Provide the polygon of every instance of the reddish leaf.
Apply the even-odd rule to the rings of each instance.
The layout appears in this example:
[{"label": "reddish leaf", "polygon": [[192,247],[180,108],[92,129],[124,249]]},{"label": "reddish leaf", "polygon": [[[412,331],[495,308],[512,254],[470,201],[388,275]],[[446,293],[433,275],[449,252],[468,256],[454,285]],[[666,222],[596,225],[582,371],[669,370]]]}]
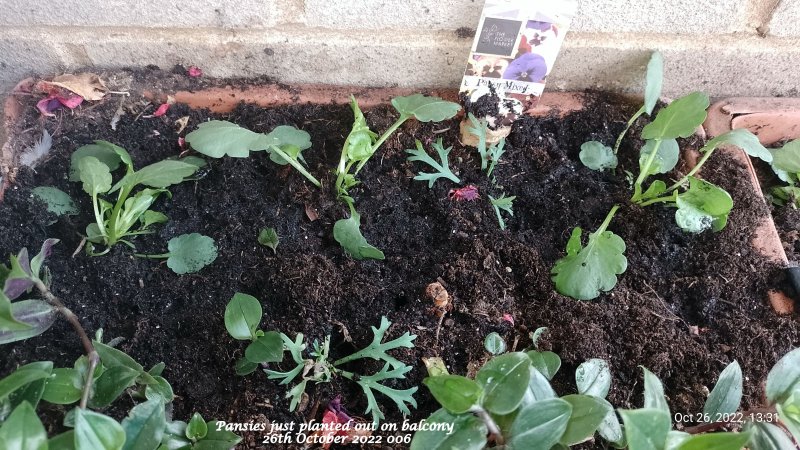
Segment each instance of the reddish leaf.
[{"label": "reddish leaf", "polygon": [[448,196],[452,199],[459,201],[465,200],[468,201],[473,201],[480,198],[477,187],[473,185],[469,185],[459,189],[454,189],[449,192]]},{"label": "reddish leaf", "polygon": [[515,325],[515,322],[513,316],[510,314],[507,313],[503,315],[502,320],[509,323],[513,326]]},{"label": "reddish leaf", "polygon": [[82,103],[84,99],[79,95],[74,94],[66,98],[59,96],[55,97],[60,103],[60,104],[70,109],[74,109]]},{"label": "reddish leaf", "polygon": [[162,116],[166,114],[170,106],[170,104],[169,103],[165,103],[160,106],[152,116],[153,117],[158,117]]},{"label": "reddish leaf", "polygon": [[203,75],[203,70],[198,67],[193,65],[188,68],[187,73],[189,77],[195,78],[200,77]]}]

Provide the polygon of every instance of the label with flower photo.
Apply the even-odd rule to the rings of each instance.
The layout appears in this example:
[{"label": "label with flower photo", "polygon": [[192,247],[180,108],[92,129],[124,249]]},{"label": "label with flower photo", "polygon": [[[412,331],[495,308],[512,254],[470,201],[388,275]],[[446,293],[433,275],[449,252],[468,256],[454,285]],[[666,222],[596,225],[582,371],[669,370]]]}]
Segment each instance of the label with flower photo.
[{"label": "label with flower photo", "polygon": [[461,87],[462,92],[468,94],[479,88],[492,88],[520,101],[528,108],[532,107],[543,92],[547,77],[550,73],[565,37],[569,24],[577,9],[577,0],[486,0]]}]

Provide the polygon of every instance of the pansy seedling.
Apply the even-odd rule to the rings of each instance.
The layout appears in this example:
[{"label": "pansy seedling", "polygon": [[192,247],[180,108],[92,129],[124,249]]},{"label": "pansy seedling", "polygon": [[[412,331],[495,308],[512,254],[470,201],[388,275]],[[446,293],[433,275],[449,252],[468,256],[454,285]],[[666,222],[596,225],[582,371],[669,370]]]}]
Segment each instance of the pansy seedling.
[{"label": "pansy seedling", "polygon": [[215,241],[210,237],[195,233],[178,236],[171,239],[168,243],[168,253],[156,255],[135,254],[136,256],[151,259],[167,259],[167,266],[179,275],[191,273],[195,273],[214,262],[218,255]]}]

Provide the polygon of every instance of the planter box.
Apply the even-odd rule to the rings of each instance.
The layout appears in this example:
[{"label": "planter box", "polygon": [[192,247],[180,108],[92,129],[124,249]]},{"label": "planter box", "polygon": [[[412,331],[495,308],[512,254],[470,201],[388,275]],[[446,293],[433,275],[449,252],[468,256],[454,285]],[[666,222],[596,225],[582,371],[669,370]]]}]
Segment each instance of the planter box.
[{"label": "planter box", "polygon": [[[416,367],[399,387],[417,386],[426,374],[417,357],[441,355],[454,373],[463,373],[485,357],[481,338],[492,331],[528,346],[527,333],[542,325],[551,329],[541,346],[559,352],[567,368],[553,380],[558,392],[574,391],[573,369],[587,358],[608,358],[615,378],[609,400],[618,408],[634,405],[641,363],[660,375],[678,412],[695,413],[702,410],[703,386],[711,386],[723,365],[737,358],[751,381],[745,388],[746,406],[760,405],[759,386],[771,364],[762,355],[783,355],[792,343],[776,337],[787,329],[800,329],[792,319],[777,317],[762,300],[769,276],[780,266],[779,241],[768,217],[752,225],[746,208],[734,209],[725,253],[700,262],[691,257],[715,253],[718,235],[688,236],[677,230],[670,211],[657,206],[643,210],[625,203],[628,197],[607,197],[628,190],[623,174],[598,174],[576,165],[578,146],[591,135],[612,136],[623,122],[619,111],[583,94],[547,93],[529,118],[522,119],[508,140],[514,149],[498,170],[498,182],[514,186],[520,199],[508,232],[501,232],[487,204],[450,201],[446,196],[451,185],[441,181],[432,189],[409,178],[421,167],[407,164],[402,149],[416,138],[447,137],[463,182],[498,191],[474,167],[475,153],[457,147],[453,126],[409,124],[365,170],[365,183],[356,200],[367,237],[375,246],[397,249],[384,263],[355,262],[344,257],[330,236],[332,222],[344,214],[331,192],[311,189],[295,172],[275,169],[261,158],[212,161],[211,175],[193,185],[176,188],[173,200],[163,204],[172,219],[147,246],[184,232],[214,233],[220,245],[220,260],[220,278],[199,274],[180,278],[155,263],[135,259],[121,249],[101,258],[69,257],[74,248],[59,248],[54,288],[58,292],[59,269],[93,286],[96,278],[118,276],[120,288],[107,282],[100,291],[70,285],[77,312],[91,330],[101,327],[129,339],[122,347],[135,357],[166,359],[168,377],[181,397],[176,416],[187,417],[193,407],[203,409],[204,416],[243,422],[266,419],[276,422],[307,419],[315,403],[345,393],[345,406],[358,415],[366,405],[346,384],[322,385],[313,391],[308,408],[302,415],[289,415],[284,390],[258,373],[246,378],[233,377],[233,365],[242,348],[224,334],[222,310],[235,289],[260,297],[265,309],[265,328],[317,338],[333,332],[336,346],[360,346],[371,339],[367,328],[384,312],[395,322],[392,337],[406,331],[418,333],[417,347],[398,355]],[[405,90],[307,86],[225,86],[196,84],[172,89],[132,88],[131,104],[150,98],[156,105],[171,94],[177,103],[164,118],[126,120],[125,131],[141,138],[134,156],[148,162],[169,150],[179,152],[172,123],[180,116],[190,116],[189,132],[211,114],[184,106],[209,109],[250,126],[271,129],[309,107],[337,126],[327,136],[312,132],[322,126],[310,117],[296,125],[309,129],[315,144],[309,164],[322,177],[344,141],[349,110],[345,105],[352,91],[364,107],[374,107],[367,119],[379,130],[387,128],[385,103]],[[595,302],[581,303],[553,294],[549,268],[562,255],[572,226],[595,229],[615,201],[626,210],[610,227],[630,239],[629,254],[634,265],[622,276],[619,288]],[[35,181],[33,174],[15,168],[15,154],[27,144],[18,136],[33,119],[30,98],[11,96],[6,105],[8,141],[3,147],[2,169],[7,206],[15,178],[21,191],[13,200],[17,206]],[[726,169],[737,192],[747,194],[745,205],[763,204],[749,161],[736,151],[707,170]],[[95,138],[115,139],[101,113],[77,112],[89,124],[57,142],[58,162],[69,152]],[[454,299],[454,308],[441,325],[424,294],[425,283],[441,280]],[[272,223],[289,224],[277,231],[284,238],[276,256],[255,244],[258,228]],[[414,421],[430,413],[436,404],[423,388],[417,395],[423,412],[412,415]],[[80,354],[71,342],[58,343],[46,351]],[[639,160],[632,142],[622,160],[630,168]],[[42,177],[78,192],[79,188],[43,170]],[[74,233],[87,223],[58,224],[57,231]],[[583,197],[566,204],[562,198],[579,189]],[[752,282],[725,278],[729,266],[734,278],[754,277]],[[744,299],[733,284],[755,295]],[[455,91],[434,92],[454,100]],[[399,417],[380,400],[390,418]],[[95,302],[103,302],[102,314],[96,314]],[[70,128],[80,121],[66,115]],[[516,324],[503,319],[504,312],[514,317]],[[670,269],[681,275],[666,280]],[[242,101],[259,106],[237,108]],[[113,271],[117,264],[131,272]]]}]

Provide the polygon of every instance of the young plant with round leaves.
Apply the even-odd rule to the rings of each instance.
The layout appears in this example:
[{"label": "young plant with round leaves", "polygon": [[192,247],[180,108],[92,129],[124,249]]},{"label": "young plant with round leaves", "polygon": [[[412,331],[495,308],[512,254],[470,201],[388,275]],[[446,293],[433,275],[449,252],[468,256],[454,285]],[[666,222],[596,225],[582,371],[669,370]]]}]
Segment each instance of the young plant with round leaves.
[{"label": "young plant with round leaves", "polygon": [[215,241],[210,237],[195,233],[181,235],[171,239],[168,243],[168,253],[154,255],[140,254],[135,254],[135,256],[149,259],[166,259],[168,267],[175,273],[181,275],[194,273],[198,272],[215,261],[218,255],[218,253]]},{"label": "young plant with round leaves", "polygon": [[[309,383],[317,384],[330,382],[334,377],[342,377],[358,383],[367,399],[366,413],[371,413],[375,425],[384,417],[375,396],[375,391],[390,398],[404,415],[410,414],[409,406],[417,407],[413,395],[418,388],[400,390],[386,386],[386,381],[403,379],[412,368],[386,352],[399,348],[413,348],[416,337],[407,332],[394,340],[383,342],[384,337],[391,324],[387,318],[382,317],[380,327],[372,327],[373,340],[369,345],[354,353],[334,361],[330,355],[330,335],[321,343],[315,340],[309,348],[304,341],[304,335],[299,332],[293,340],[283,333],[275,331],[265,332],[259,329],[262,317],[262,308],[257,298],[237,292],[225,308],[225,325],[229,334],[237,340],[250,341],[242,358],[236,362],[236,372],[240,375],[247,375],[253,372],[260,366],[266,367],[269,363],[279,363],[283,361],[285,352],[289,352],[294,368],[284,372],[265,368],[268,379],[279,380],[281,385],[287,385],[297,380],[297,384],[287,392],[286,398],[290,398],[290,410],[294,411],[300,402]],[[382,362],[384,366],[377,372],[370,375],[357,374],[341,368],[346,364],[361,359],[370,359]]]},{"label": "young plant with round leaves", "polygon": [[277,127],[269,133],[265,134],[254,132],[230,122],[216,120],[203,123],[197,129],[186,136],[186,141],[195,150],[207,156],[214,158],[221,158],[225,156],[240,158],[246,158],[254,151],[266,151],[270,156],[270,160],[279,165],[290,165],[316,186],[321,188],[321,183],[307,171],[302,152],[312,146],[310,135],[306,132],[291,126],[283,125]]},{"label": "young plant with round leaves", "polygon": [[[171,195],[166,188],[180,183],[188,179],[200,168],[196,159],[188,160],[166,160],[155,163],[138,170],[134,170],[132,159],[126,150],[109,142],[99,140],[92,144],[84,146],[76,150],[71,157],[70,180],[81,182],[85,192],[91,196],[95,222],[86,228],[87,250],[93,257],[105,254],[116,244],[121,242],[133,248],[134,246],[128,239],[139,235],[152,233],[149,226],[168,221],[167,216],[149,209],[162,194]],[[121,165],[125,167],[125,174],[117,183],[113,183],[112,173]],[[107,248],[98,254],[94,252],[94,244],[103,244]],[[116,200],[112,202],[100,197],[116,194]],[[134,189],[142,185],[146,188],[134,193]]]}]

